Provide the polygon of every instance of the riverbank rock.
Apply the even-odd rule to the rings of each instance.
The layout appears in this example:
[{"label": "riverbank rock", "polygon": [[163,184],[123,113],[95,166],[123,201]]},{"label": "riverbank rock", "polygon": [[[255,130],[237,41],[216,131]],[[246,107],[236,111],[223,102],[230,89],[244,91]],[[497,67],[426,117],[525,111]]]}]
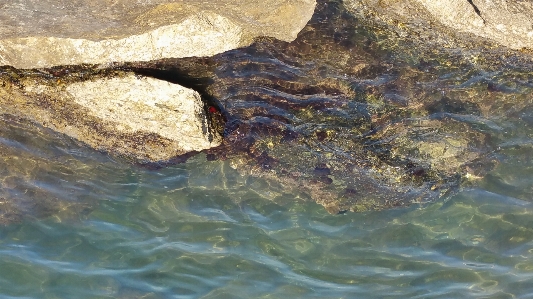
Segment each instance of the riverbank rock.
[{"label": "riverbank rock", "polygon": [[248,45],[258,36],[268,36],[287,41],[293,40],[311,17],[316,4],[314,0],[270,0],[266,1],[238,0],[195,1],[160,0],[138,1],[118,0],[76,1],[70,0],[50,1],[15,0],[0,5],[0,65],[9,65],[19,68],[42,68],[56,65],[95,64],[128,61],[146,61],[159,59],[198,56],[209,56],[236,48]]},{"label": "riverbank rock", "polygon": [[[395,27],[405,34],[412,34],[414,38],[442,40],[445,44],[457,38],[463,43],[471,43],[470,37],[475,36],[512,49],[533,48],[533,4],[529,1],[518,1],[498,0],[492,1],[470,0],[410,0],[406,1],[384,0],[348,0],[344,2],[349,10],[356,14],[366,14]],[[427,33],[436,29],[438,33]],[[445,36],[438,34],[443,32]]]},{"label": "riverbank rock", "polygon": [[[337,1],[321,1],[313,18],[295,41],[290,43],[263,40],[248,47],[220,54],[210,58],[190,58],[131,64],[135,71],[148,74],[162,72],[169,78],[188,73],[207,85],[197,88],[208,96],[218,100],[222,111],[227,117],[222,146],[205,151],[209,159],[227,160],[231,166],[244,175],[263,178],[270,186],[264,197],[275,200],[279,193],[312,200],[322,205],[331,213],[377,210],[430,202],[453,194],[464,184],[473,184],[496,164],[492,155],[504,128],[493,121],[498,109],[506,109],[505,102],[517,107],[527,101],[517,100],[519,94],[527,94],[527,88],[508,89],[500,86],[497,72],[490,76],[477,65],[445,53],[431,52],[432,56],[424,53],[398,52],[399,47],[388,48],[395,35],[377,35],[375,27],[365,27]],[[530,81],[521,75],[516,75],[526,85]]]},{"label": "riverbank rock", "polygon": [[127,157],[141,163],[149,163],[169,160],[177,156],[219,145],[221,141],[220,134],[212,129],[212,124],[207,116],[206,108],[198,93],[190,89],[164,81],[120,71],[111,71],[85,70],[86,73],[73,73],[55,76],[46,71],[22,72],[7,67],[0,75],[0,113],[25,118],[81,141],[96,149]]}]

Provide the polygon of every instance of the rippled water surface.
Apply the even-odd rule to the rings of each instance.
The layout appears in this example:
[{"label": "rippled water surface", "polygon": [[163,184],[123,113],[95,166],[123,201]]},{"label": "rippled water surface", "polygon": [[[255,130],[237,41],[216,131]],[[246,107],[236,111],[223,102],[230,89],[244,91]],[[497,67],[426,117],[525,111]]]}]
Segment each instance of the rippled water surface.
[{"label": "rippled water surface", "polygon": [[[219,102],[229,120],[242,123],[238,130],[228,125],[229,135],[240,130],[254,138],[255,145],[274,157],[267,159],[247,148],[221,159],[219,153],[200,153],[185,162],[155,169],[91,150],[69,138],[20,119],[4,115],[0,119],[0,298],[533,298],[533,116],[533,75],[520,60],[503,60],[492,66],[471,55],[438,53],[423,57],[397,45],[379,46],[379,35],[348,25],[356,21],[318,1],[320,11],[294,44],[261,44],[224,54],[203,65],[215,81],[202,87]],[[416,137],[441,136],[452,141],[463,132],[445,131],[448,118],[488,137],[481,143],[468,143],[468,152],[483,153],[483,171],[475,172],[469,168],[461,174],[459,188],[431,202],[393,209],[336,215],[328,213],[309,192],[329,182],[323,177],[301,180],[317,186],[299,192],[298,188],[285,188],[286,182],[240,170],[242,162],[260,173],[275,171],[274,158],[283,157],[275,149],[296,139],[286,128],[311,136],[304,153],[312,152],[329,163],[343,155],[353,162],[341,138],[359,138],[360,131],[383,128],[383,136],[414,119],[442,122],[443,126]],[[283,124],[257,131],[257,120],[274,119]],[[259,143],[282,132],[287,138],[280,143]],[[352,130],[354,116],[360,116],[360,127]],[[337,180],[346,173],[331,169]],[[336,19],[335,28],[321,26]],[[360,108],[367,109],[368,115],[357,114]],[[288,160],[288,170],[299,166]],[[334,126],[341,128],[330,136]]]},{"label": "rippled water surface", "polygon": [[[531,298],[533,291],[533,206],[529,203],[482,189],[467,189],[448,199],[425,205],[385,211],[331,215],[318,205],[298,199],[295,195],[274,193],[264,180],[242,176],[223,162],[206,162],[200,157],[179,165],[159,170],[148,170],[109,160],[104,156],[56,138],[56,153],[50,153],[50,145],[18,144],[23,152],[29,150],[36,155],[31,158],[22,157],[21,166],[35,164],[38,155],[62,165],[30,183],[41,188],[46,180],[57,180],[63,192],[72,194],[72,206],[65,206],[63,211],[42,219],[26,218],[21,222],[0,228],[0,289],[3,298],[338,298],[367,298]],[[526,169],[520,168],[524,180],[531,182]],[[66,174],[62,168],[79,167]],[[28,136],[37,139],[34,128]],[[80,210],[76,205],[91,206]],[[507,193],[513,189],[506,185]]]}]

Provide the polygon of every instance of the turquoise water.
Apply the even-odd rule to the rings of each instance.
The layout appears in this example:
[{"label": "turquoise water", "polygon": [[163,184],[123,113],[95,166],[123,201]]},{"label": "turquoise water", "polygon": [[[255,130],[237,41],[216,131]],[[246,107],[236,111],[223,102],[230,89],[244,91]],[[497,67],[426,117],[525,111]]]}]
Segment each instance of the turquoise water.
[{"label": "turquoise water", "polygon": [[[2,298],[366,298],[533,298],[533,204],[478,188],[465,189],[453,197],[430,204],[386,211],[330,215],[320,206],[294,194],[287,194],[259,179],[240,175],[225,162],[217,161],[207,162],[202,155],[181,164],[158,170],[146,169],[113,159],[80,146],[65,138],[35,127],[6,122],[2,144],[17,148],[19,170],[39,168],[33,176],[21,171],[18,176],[27,179],[28,185],[44,186],[47,179],[56,178],[64,193],[73,195],[62,199],[62,205],[47,217],[23,216],[21,222],[4,225],[0,229],[0,291]],[[520,192],[526,181],[531,185],[531,168],[526,162],[515,161],[520,173],[515,180],[502,172],[514,162],[510,161],[486,182],[487,186],[498,177],[502,193]],[[21,140],[17,142],[5,138],[16,134]],[[57,192],[49,186],[46,194]],[[46,166],[44,160],[53,160]]]},{"label": "turquoise water", "polygon": [[[426,61],[413,54],[397,53],[389,55],[362,36],[346,34],[355,30],[351,27],[322,29],[319,25],[334,21],[324,8],[322,16],[314,18],[300,40],[284,49],[249,48],[251,59],[229,53],[230,62],[243,64],[235,70],[216,59],[218,90],[227,90],[228,106],[238,112],[242,103],[232,98],[244,83],[250,90],[268,79],[287,89],[294,88],[304,92],[309,81],[326,79],[346,80],[332,87],[358,86],[357,94],[380,93],[390,96],[391,102],[448,94],[449,98],[479,104],[479,113],[470,115],[469,105],[454,107],[452,99],[433,108],[437,113],[442,109],[493,134],[495,166],[482,178],[472,178],[455,194],[430,203],[383,211],[331,215],[306,194],[284,188],[274,182],[246,175],[231,167],[233,161],[210,161],[201,153],[184,163],[158,169],[139,166],[107,154],[94,151],[71,139],[22,120],[6,116],[0,116],[0,298],[533,298],[533,130],[532,78],[529,70],[511,65],[483,67],[467,59],[449,62],[438,55]],[[318,45],[326,45],[330,52],[308,63],[304,52],[323,52]],[[349,75],[334,74],[368,63],[373,65],[366,73],[355,70]],[[332,45],[325,39],[338,32],[349,37]],[[342,70],[335,69],[341,62],[338,54],[351,51]],[[352,40],[362,44],[378,58],[368,58]],[[354,24],[353,18],[337,10],[341,23]],[[388,66],[378,65],[384,56],[391,56]],[[255,64],[266,64],[266,73]],[[263,103],[252,98],[254,106]],[[280,116],[286,115],[275,107]]]}]

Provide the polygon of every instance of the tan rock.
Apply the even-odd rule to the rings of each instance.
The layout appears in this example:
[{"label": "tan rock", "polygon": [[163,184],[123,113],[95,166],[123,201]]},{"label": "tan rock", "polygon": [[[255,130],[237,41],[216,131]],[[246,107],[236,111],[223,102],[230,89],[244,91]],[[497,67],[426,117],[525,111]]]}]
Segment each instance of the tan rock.
[{"label": "tan rock", "polygon": [[500,44],[515,49],[526,48],[533,48],[533,3],[529,1],[508,1],[504,0],[486,1],[474,0],[470,2],[467,0],[418,0],[432,15],[436,19],[443,24],[449,27],[490,39]]},{"label": "tan rock", "polygon": [[56,65],[95,64],[129,61],[144,61],[195,56],[209,56],[242,46],[248,46],[257,36],[268,36],[287,41],[293,40],[311,17],[316,4],[314,0],[213,0],[207,1],[149,0],[145,1],[111,0],[82,1],[76,0],[15,0],[0,5],[0,65],[9,65],[19,68],[42,68]]},{"label": "tan rock", "polygon": [[23,77],[17,80],[4,76],[0,83],[0,112],[26,118],[79,140],[97,149],[128,157],[139,162],[152,162],[165,161],[192,151],[198,151],[219,145],[221,141],[220,135],[214,131],[206,114],[204,105],[198,93],[182,86],[151,78],[143,77],[131,73],[115,72],[110,74],[98,75],[83,79],[64,82],[60,80],[50,82],[46,77],[33,75]]},{"label": "tan rock", "polygon": [[[355,12],[363,10],[371,12],[379,19],[389,23],[394,23],[414,27],[416,31],[436,29],[455,39],[457,33],[470,34],[487,39],[500,45],[514,49],[533,48],[533,2],[529,1],[503,0],[486,1],[478,0],[408,0],[404,1],[392,0],[348,0],[344,3],[350,11]],[[468,39],[468,35],[464,35],[462,39]],[[429,24],[433,28],[428,28]]]}]

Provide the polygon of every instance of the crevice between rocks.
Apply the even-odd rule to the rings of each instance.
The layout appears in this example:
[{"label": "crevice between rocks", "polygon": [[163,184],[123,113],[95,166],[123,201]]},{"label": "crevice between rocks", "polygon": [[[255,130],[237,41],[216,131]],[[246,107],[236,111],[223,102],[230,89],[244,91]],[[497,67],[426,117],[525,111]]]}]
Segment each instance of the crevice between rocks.
[{"label": "crevice between rocks", "polygon": [[467,0],[468,2],[473,8],[476,14],[482,19],[484,25],[485,23],[486,25],[486,21],[482,15],[480,10],[479,9],[473,2],[473,0]]}]

